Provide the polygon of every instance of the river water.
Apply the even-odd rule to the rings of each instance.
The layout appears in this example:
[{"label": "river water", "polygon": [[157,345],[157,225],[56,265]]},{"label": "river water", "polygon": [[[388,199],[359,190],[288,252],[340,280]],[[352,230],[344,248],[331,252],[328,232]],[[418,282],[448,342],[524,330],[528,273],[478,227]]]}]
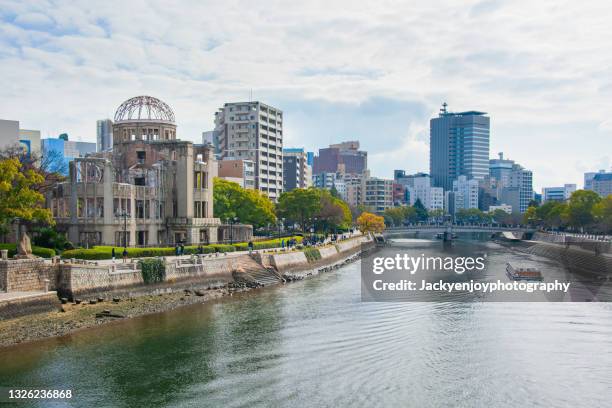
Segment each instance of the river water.
[{"label": "river water", "polygon": [[[450,406],[517,407],[538,406],[547,407],[610,406],[612,399],[612,303],[542,303],[416,302],[375,303],[361,301],[359,263],[354,263],[339,270],[285,286],[258,290],[221,300],[81,331],[72,335],[0,350],[0,386],[73,390],[74,397],[69,403],[34,403],[30,406],[125,407],[276,407],[337,406],[446,407]],[[472,242],[476,251],[486,245],[491,265],[519,256],[507,248]],[[546,266],[549,261],[530,256],[529,262]]]}]

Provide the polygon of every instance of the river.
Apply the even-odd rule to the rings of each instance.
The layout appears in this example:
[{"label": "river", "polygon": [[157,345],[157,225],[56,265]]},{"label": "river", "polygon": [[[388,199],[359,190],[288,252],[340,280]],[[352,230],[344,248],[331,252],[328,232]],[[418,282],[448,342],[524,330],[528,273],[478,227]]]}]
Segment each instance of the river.
[{"label": "river", "polygon": [[[462,406],[509,407],[541,406],[545,407],[610,406],[612,395],[612,305],[608,303],[553,303],[409,302],[379,303],[361,301],[359,262],[335,271],[283,286],[258,290],[221,300],[89,329],[61,338],[45,340],[0,350],[0,387],[71,389],[75,397],[68,402],[34,403],[30,406],[123,407],[281,407],[326,406],[367,407],[377,406],[436,407]],[[520,256],[493,243],[468,242],[477,251],[488,250],[490,264],[502,264],[509,257]],[[531,263],[547,265],[547,260],[531,257]]]}]

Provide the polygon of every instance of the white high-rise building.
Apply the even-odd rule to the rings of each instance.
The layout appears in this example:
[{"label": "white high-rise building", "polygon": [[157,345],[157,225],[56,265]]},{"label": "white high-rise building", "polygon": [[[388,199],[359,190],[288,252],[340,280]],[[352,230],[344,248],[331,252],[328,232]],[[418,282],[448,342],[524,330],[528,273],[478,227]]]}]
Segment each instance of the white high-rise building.
[{"label": "white high-rise building", "polygon": [[468,180],[467,177],[462,175],[453,181],[453,190],[446,192],[447,209],[450,214],[456,214],[456,212],[462,209],[478,208],[478,180],[472,179]]},{"label": "white high-rise building", "polygon": [[226,103],[215,115],[215,131],[218,132],[220,154],[221,158],[230,157],[234,159],[250,160],[255,163],[255,187],[268,195],[270,199],[277,201],[283,190],[283,114],[281,110],[256,101],[254,102],[246,102]]},{"label": "white high-rise building", "polygon": [[444,209],[444,195],[443,188],[439,187],[432,187],[431,179],[430,176],[424,173],[419,173],[411,177],[411,183],[407,185],[406,189],[408,190],[409,200],[410,205],[414,205],[418,199],[419,200],[427,210]]}]

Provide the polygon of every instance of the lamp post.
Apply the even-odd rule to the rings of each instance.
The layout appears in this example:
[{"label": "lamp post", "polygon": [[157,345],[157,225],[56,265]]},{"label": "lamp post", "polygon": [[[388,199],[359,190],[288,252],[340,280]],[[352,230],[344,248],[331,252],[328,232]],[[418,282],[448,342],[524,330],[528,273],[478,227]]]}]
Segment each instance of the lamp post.
[{"label": "lamp post", "polygon": [[123,211],[121,215],[124,219],[124,229],[123,234],[124,252],[127,248],[127,219],[128,215],[126,211]]}]

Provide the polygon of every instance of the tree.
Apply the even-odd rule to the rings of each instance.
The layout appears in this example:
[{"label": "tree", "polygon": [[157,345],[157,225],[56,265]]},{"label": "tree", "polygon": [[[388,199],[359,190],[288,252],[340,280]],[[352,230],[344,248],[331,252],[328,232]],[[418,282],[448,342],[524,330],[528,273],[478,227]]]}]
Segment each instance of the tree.
[{"label": "tree", "polygon": [[279,199],[277,210],[278,215],[294,223],[299,224],[300,228],[305,231],[310,219],[314,218],[317,213],[321,210],[321,204],[320,195],[316,188],[310,188],[306,189],[298,188],[291,191],[282,193]]},{"label": "tree", "polygon": [[604,233],[608,233],[612,232],[612,194],[604,198],[594,205],[593,210],[593,214],[598,230]]},{"label": "tree", "polygon": [[[537,210],[536,206],[529,206],[523,216],[523,223],[528,225],[532,225],[533,226],[538,225],[539,221],[537,214]],[[496,210],[493,214],[493,219],[497,222],[501,222],[502,221],[498,221],[496,215],[497,211],[501,211],[504,212],[501,210]]]},{"label": "tree", "polygon": [[33,169],[24,170],[21,162],[16,158],[0,159],[0,224],[5,226],[16,218],[28,222],[38,222],[46,224],[53,225],[54,221],[50,210],[44,207],[44,197],[41,193],[37,191],[37,186],[44,182],[44,177]]},{"label": "tree", "polygon": [[401,226],[403,221],[405,218],[405,214],[404,207],[389,207],[391,208],[387,208],[384,212],[383,215],[385,219],[389,219],[394,226]]},{"label": "tree", "polygon": [[62,181],[66,178],[62,175],[67,173],[67,163],[62,153],[55,150],[51,150],[42,156],[35,152],[26,153],[22,147],[17,144],[0,149],[0,160],[12,158],[18,159],[22,166],[22,171],[26,171],[31,170],[39,174],[43,177],[43,181],[38,183],[32,187],[41,193],[45,193],[59,181]]},{"label": "tree", "polygon": [[367,212],[363,212],[357,219],[357,223],[361,232],[364,233],[374,232],[375,233],[381,233],[385,227],[384,218],[375,214]]},{"label": "tree", "polygon": [[239,184],[215,177],[213,186],[214,208],[214,215],[222,220],[227,219],[238,218],[239,222],[247,224],[252,224],[254,228],[262,227],[270,223],[276,222],[276,217],[274,211],[274,206],[267,196],[258,190],[246,189],[242,188]]},{"label": "tree", "polygon": [[414,207],[410,206],[404,206],[403,208],[402,206],[404,220],[408,220],[409,222],[414,223],[418,221],[418,216],[417,211]]},{"label": "tree", "polygon": [[490,219],[489,215],[483,212],[477,208],[470,208],[466,209],[459,209],[455,215],[455,219],[460,222],[478,223],[479,222],[488,222]]},{"label": "tree", "polygon": [[587,190],[578,190],[573,193],[568,201],[567,205],[562,214],[563,220],[573,227],[582,229],[591,226],[595,221],[593,213],[594,206],[599,203],[601,199],[598,194],[593,191]]},{"label": "tree", "polygon": [[439,208],[435,209],[434,209],[428,212],[428,216],[431,220],[432,219],[436,220],[436,222],[440,222],[444,220],[443,219],[445,213],[443,209]]},{"label": "tree", "polygon": [[319,197],[320,209],[315,215],[318,219],[324,230],[334,230],[338,228],[346,229],[351,225],[352,217],[348,205],[339,198],[333,196],[329,190],[317,190]]},{"label": "tree", "polygon": [[416,217],[417,221],[426,221],[428,217],[428,213],[427,210],[422,203],[420,199],[417,199],[414,204],[413,207],[416,211]]}]

